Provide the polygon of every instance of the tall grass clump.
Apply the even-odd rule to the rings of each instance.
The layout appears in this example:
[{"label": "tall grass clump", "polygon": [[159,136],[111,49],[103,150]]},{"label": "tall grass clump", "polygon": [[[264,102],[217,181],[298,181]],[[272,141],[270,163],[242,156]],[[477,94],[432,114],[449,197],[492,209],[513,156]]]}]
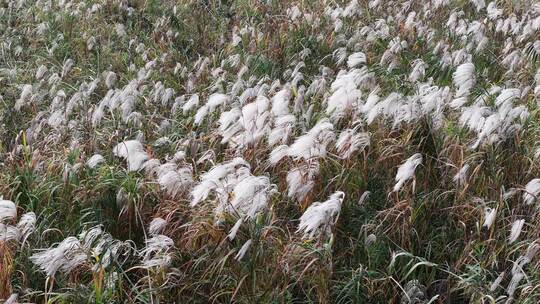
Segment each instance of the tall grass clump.
[{"label": "tall grass clump", "polygon": [[228,1],[6,0],[0,4],[0,303],[530,303],[540,302],[540,4],[534,1],[361,0],[329,1],[232,0]]}]

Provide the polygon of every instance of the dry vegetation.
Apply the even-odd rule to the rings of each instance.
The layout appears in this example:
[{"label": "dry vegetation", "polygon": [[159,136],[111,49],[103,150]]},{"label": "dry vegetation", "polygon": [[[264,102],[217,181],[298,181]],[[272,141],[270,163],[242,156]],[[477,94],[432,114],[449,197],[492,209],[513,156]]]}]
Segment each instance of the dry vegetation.
[{"label": "dry vegetation", "polygon": [[540,53],[540,4],[534,1],[447,0],[415,1],[324,1],[238,0],[220,1],[96,0],[5,0],[0,2],[0,196],[0,301],[7,303],[526,303],[540,302]]}]

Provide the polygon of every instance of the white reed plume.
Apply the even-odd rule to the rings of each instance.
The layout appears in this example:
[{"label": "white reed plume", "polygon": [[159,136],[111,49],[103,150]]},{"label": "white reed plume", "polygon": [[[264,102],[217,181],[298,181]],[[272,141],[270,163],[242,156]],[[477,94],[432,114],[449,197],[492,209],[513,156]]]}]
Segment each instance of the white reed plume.
[{"label": "white reed plume", "polygon": [[525,187],[525,191],[523,194],[523,198],[524,202],[528,205],[533,204],[537,199],[539,193],[540,195],[540,178],[535,178],[528,182],[526,186]]},{"label": "white reed plume", "polygon": [[272,98],[272,102],[271,113],[276,117],[289,114],[289,104],[291,96],[291,91],[289,86],[285,86],[284,88],[275,94]]},{"label": "white reed plume", "polygon": [[16,111],[20,111],[22,107],[26,105],[30,100],[33,93],[33,88],[31,84],[25,84],[22,88],[21,93],[19,99],[17,99],[15,103],[14,108]]},{"label": "white reed plume", "polygon": [[252,175],[244,178],[235,185],[233,189],[233,196],[231,201],[226,203],[220,204],[217,208],[217,212],[227,212],[250,218],[254,218],[255,215],[266,208],[271,194],[275,192],[276,186],[270,183],[269,178],[264,176],[252,176]]},{"label": "white reed plume", "polygon": [[332,120],[336,120],[345,116],[349,112],[358,107],[357,102],[361,95],[361,91],[353,87],[348,86],[344,86],[336,89],[333,93],[327,100],[326,114],[331,116]]},{"label": "white reed plume", "polygon": [[490,291],[493,292],[497,289],[504,278],[505,274],[504,270],[503,272],[500,273],[498,277],[494,280],[490,286]]},{"label": "white reed plume", "polygon": [[5,220],[9,220],[14,219],[17,215],[17,210],[16,206],[13,202],[8,200],[4,200],[0,198],[0,222],[2,222]]},{"label": "white reed plume", "polygon": [[13,240],[17,241],[21,238],[20,231],[18,228],[11,225],[7,225],[3,223],[0,223],[0,242],[4,243]]},{"label": "white reed plume", "polygon": [[469,164],[465,164],[454,176],[453,179],[454,182],[459,185],[463,185],[466,181],[468,175],[468,171],[470,167],[470,165]]},{"label": "white reed plume", "polygon": [[146,240],[146,246],[139,253],[142,258],[142,265],[144,268],[161,267],[165,267],[169,266],[171,262],[173,257],[173,253],[171,251],[172,247],[174,247],[174,243],[172,239],[164,235],[156,235],[151,238]]},{"label": "white reed plume", "polygon": [[105,85],[106,83],[107,88],[110,88],[109,89],[113,87],[117,80],[117,76],[115,72],[109,71],[110,72],[106,72],[105,81]]},{"label": "white reed plume", "polygon": [[475,69],[474,64],[469,62],[470,63],[466,63],[459,65],[453,75],[453,80],[454,84],[457,88],[455,97],[457,98],[461,97],[465,97],[469,95],[470,91],[474,86],[476,82]]},{"label": "white reed plume", "polygon": [[343,159],[347,159],[351,157],[355,152],[359,151],[363,151],[366,147],[370,145],[370,138],[368,133],[358,133],[353,129],[347,129],[342,131],[340,135],[335,144],[338,155]]},{"label": "white reed plume", "polygon": [[483,227],[485,227],[489,230],[491,226],[492,226],[496,218],[497,212],[497,208],[493,208],[485,207],[484,210],[484,220]]},{"label": "white reed plume", "polygon": [[421,153],[416,153],[406,160],[398,169],[395,179],[396,183],[393,189],[394,193],[395,192],[399,191],[405,182],[413,177],[415,172],[416,167],[421,164],[423,159]]},{"label": "white reed plume", "polygon": [[425,69],[427,68],[427,64],[421,59],[415,59],[417,60],[413,60],[411,73],[409,75],[409,81],[414,83],[423,78],[425,74]]},{"label": "white reed plume", "polygon": [[517,220],[513,222],[510,232],[510,234],[508,242],[510,244],[517,240],[518,239],[520,234],[521,234],[522,229],[525,222],[525,219],[520,219],[522,220]]},{"label": "white reed plume", "polygon": [[199,109],[196,114],[194,122],[196,125],[200,125],[206,116],[210,113],[214,112],[214,110],[218,107],[227,103],[230,99],[228,95],[220,93],[215,93],[211,95],[210,95],[208,99],[206,104],[200,108]]},{"label": "white reed plume", "polygon": [[315,238],[316,236],[327,235],[329,232],[331,227],[337,219],[341,209],[341,205],[345,197],[345,192],[337,191],[331,195],[327,201],[322,202],[316,202],[309,206],[301,217],[297,232],[301,232],[304,238],[311,239]]},{"label": "white reed plume", "polygon": [[100,154],[95,154],[87,160],[86,165],[86,166],[90,168],[94,168],[105,161],[104,157]]},{"label": "white reed plume", "polygon": [[244,131],[238,141],[244,146],[257,142],[262,139],[265,134],[269,131],[268,121],[270,114],[268,110],[269,106],[269,100],[264,96],[259,95],[254,102],[245,105],[242,109],[242,118],[240,121],[243,127]]},{"label": "white reed plume", "polygon": [[252,240],[250,238],[249,240],[245,242],[236,255],[235,258],[238,261],[242,260],[245,255],[250,248],[252,244]]},{"label": "white reed plume", "polygon": [[167,221],[162,218],[158,217],[155,217],[150,223],[148,227],[149,234],[153,236],[160,234],[167,224]]},{"label": "white reed plume", "polygon": [[22,215],[17,224],[17,228],[19,231],[19,239],[22,245],[24,245],[29,235],[35,231],[36,219],[36,214],[33,212],[29,212]]},{"label": "white reed plume", "polygon": [[113,154],[117,156],[123,158],[127,160],[128,167],[128,171],[137,171],[142,168],[145,162],[149,159],[149,155],[148,155],[140,141],[136,140],[129,140],[120,143],[113,148]]},{"label": "white reed plume", "polygon": [[288,148],[288,155],[294,159],[302,159],[307,160],[318,157],[326,157],[326,149],[329,143],[335,138],[335,134],[333,131],[333,124],[326,119],[322,119],[307,133],[297,138],[293,144]]},{"label": "white reed plume", "polygon": [[191,206],[194,206],[207,198],[211,191],[221,188],[227,188],[228,185],[235,180],[235,173],[241,173],[247,171],[249,174],[249,164],[243,159],[238,157],[228,162],[214,166],[211,170],[201,175],[200,182],[192,189],[191,194],[192,197]]},{"label": "white reed plume", "polygon": [[167,194],[172,197],[175,197],[181,193],[189,188],[193,182],[192,174],[192,170],[190,166],[180,167],[182,168],[177,168],[177,165],[173,163],[167,163],[162,165],[157,168],[157,181],[163,190],[166,190]]},{"label": "white reed plume", "polygon": [[364,205],[364,203],[368,200],[371,195],[371,192],[369,191],[364,191],[358,201],[358,206],[360,206]]},{"label": "white reed plume", "polygon": [[367,59],[366,55],[362,52],[357,52],[350,55],[349,56],[347,60],[347,66],[350,68],[352,68],[360,64],[362,64],[366,63]]},{"label": "white reed plume", "polygon": [[48,70],[48,68],[44,65],[40,65],[36,72],[35,76],[36,80],[41,80],[45,74]]},{"label": "white reed plume", "polygon": [[231,241],[234,240],[240,228],[244,221],[243,218],[239,218],[230,230],[228,236],[227,236]]},{"label": "white reed plume", "polygon": [[192,110],[195,107],[199,105],[199,95],[194,93],[182,107],[183,114],[185,114]]},{"label": "white reed plume", "polygon": [[283,144],[288,143],[290,137],[294,131],[296,121],[296,117],[291,114],[286,115],[282,115],[274,119],[274,127],[268,135],[268,142],[269,146],[273,146],[277,144]]},{"label": "white reed plume", "polygon": [[4,304],[16,304],[20,303],[18,301],[18,294],[14,293],[15,294],[11,294],[10,297],[5,300]]},{"label": "white reed plume", "polygon": [[319,162],[315,160],[312,160],[291,169],[288,173],[286,178],[288,186],[288,197],[294,198],[301,203],[305,198],[315,185],[315,179],[319,172]]},{"label": "white reed plume", "polygon": [[79,266],[85,263],[88,257],[78,239],[74,237],[69,237],[65,239],[55,247],[50,248],[35,254],[30,257],[30,260],[35,264],[50,277],[53,277],[58,270],[59,270],[65,273],[69,273]]},{"label": "white reed plume", "polygon": [[236,135],[242,131],[243,131],[243,126],[241,122],[242,111],[238,108],[234,108],[229,111],[222,112],[219,121],[219,130],[222,137],[222,143],[230,142],[231,144],[235,144]]}]

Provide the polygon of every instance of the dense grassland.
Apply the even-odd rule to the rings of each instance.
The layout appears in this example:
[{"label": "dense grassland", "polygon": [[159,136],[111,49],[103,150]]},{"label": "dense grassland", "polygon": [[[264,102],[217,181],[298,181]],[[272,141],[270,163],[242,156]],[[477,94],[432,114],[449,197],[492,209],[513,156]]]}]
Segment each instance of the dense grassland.
[{"label": "dense grassland", "polygon": [[446,0],[418,1],[300,1],[15,0],[0,1],[0,303],[540,303],[540,4],[534,1]]}]

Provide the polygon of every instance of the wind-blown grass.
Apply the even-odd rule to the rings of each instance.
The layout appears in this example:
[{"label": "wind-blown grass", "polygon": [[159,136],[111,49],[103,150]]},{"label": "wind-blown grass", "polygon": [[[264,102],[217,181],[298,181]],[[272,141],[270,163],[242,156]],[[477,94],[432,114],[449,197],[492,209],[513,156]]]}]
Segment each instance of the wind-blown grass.
[{"label": "wind-blown grass", "polygon": [[540,301],[539,177],[540,5],[532,1],[363,1],[195,1],[60,1],[8,0],[0,6],[0,301],[7,303],[535,303]]}]

